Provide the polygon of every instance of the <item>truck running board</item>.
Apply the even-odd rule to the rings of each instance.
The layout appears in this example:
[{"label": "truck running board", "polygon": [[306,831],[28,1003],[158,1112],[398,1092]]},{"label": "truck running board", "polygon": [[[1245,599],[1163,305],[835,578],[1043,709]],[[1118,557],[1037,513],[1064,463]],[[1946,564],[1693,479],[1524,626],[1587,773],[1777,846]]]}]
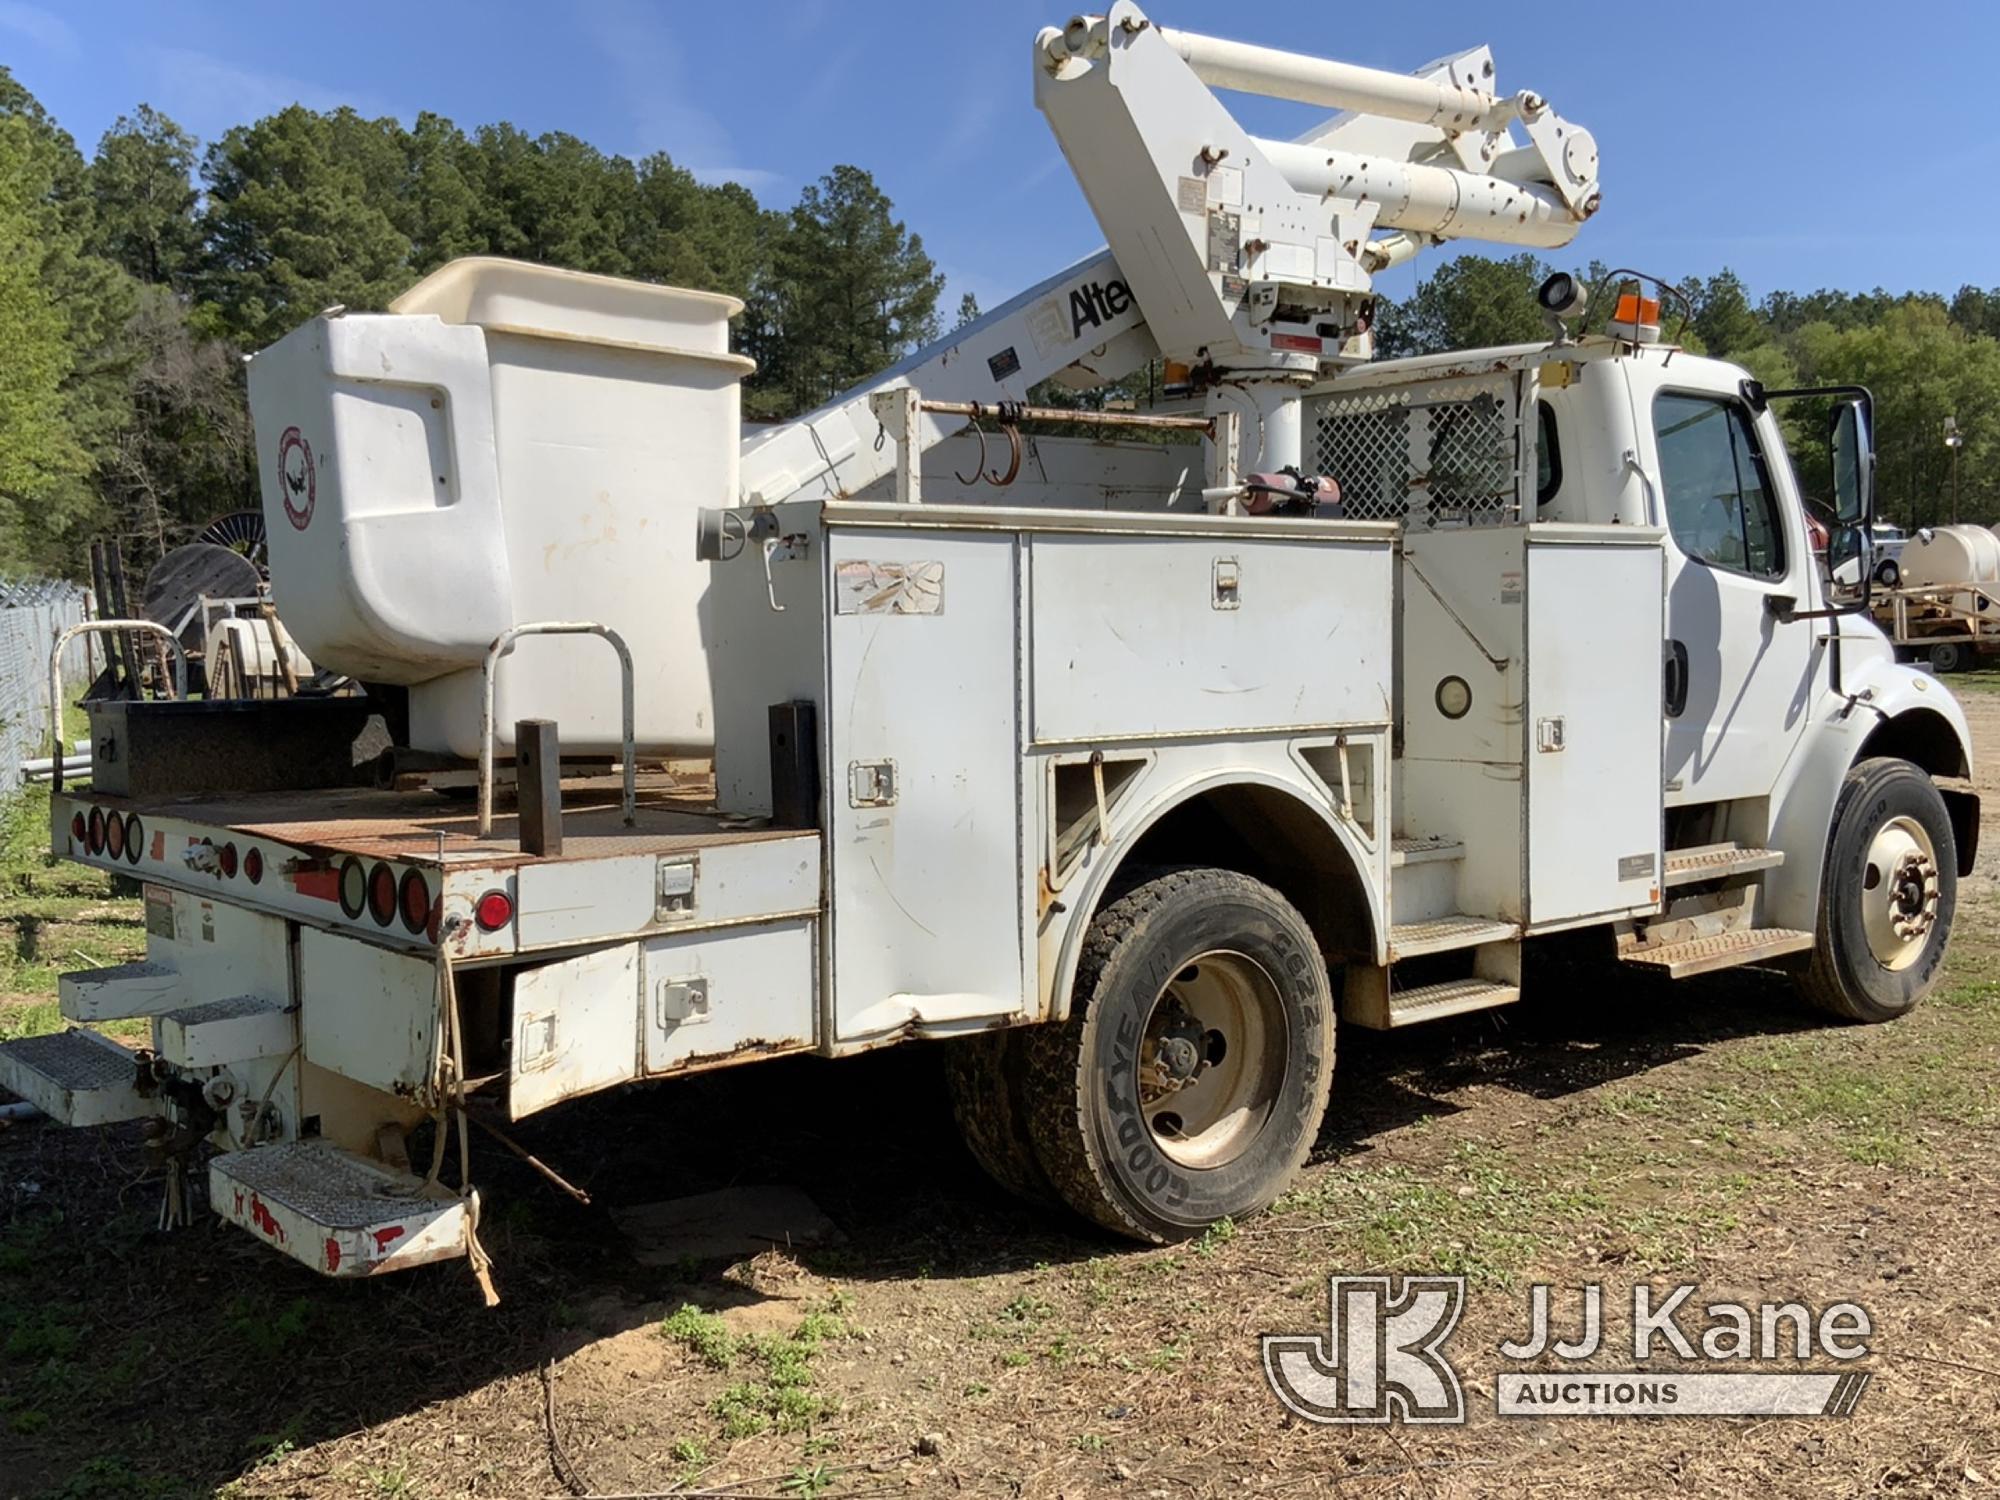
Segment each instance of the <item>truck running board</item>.
[{"label": "truck running board", "polygon": [[103,1125],[147,1117],[157,1113],[155,1102],[140,1093],[137,1054],[90,1030],[71,1030],[60,1033],[32,1036],[0,1044],[0,1085],[33,1105],[53,1119],[72,1126]]},{"label": "truck running board", "polygon": [[1783,850],[1741,847],[1732,842],[1667,851],[1664,863],[1664,885],[1669,888],[1713,880],[1727,879],[1779,866],[1786,860]]},{"label": "truck running board", "polygon": [[1722,969],[1757,963],[1812,947],[1813,933],[1773,928],[1741,928],[1731,931],[1654,946],[1633,946],[1619,953],[1622,961],[1665,969],[1669,976],[1676,979]]},{"label": "truck running board", "polygon": [[217,1155],[209,1163],[210,1201],[217,1214],[320,1273],[341,1278],[368,1276],[467,1254],[467,1202],[445,1187],[425,1187],[424,1180],[321,1141],[303,1140]]},{"label": "truck running board", "polygon": [[1476,977],[1468,977],[1430,984],[1391,993],[1388,1015],[1388,1027],[1395,1028],[1515,1002],[1522,996],[1520,986]]},{"label": "truck running board", "polygon": [[1454,912],[1446,916],[1392,925],[1390,932],[1390,959],[1392,963],[1422,955],[1456,950],[1516,939],[1520,933],[1519,924]]}]

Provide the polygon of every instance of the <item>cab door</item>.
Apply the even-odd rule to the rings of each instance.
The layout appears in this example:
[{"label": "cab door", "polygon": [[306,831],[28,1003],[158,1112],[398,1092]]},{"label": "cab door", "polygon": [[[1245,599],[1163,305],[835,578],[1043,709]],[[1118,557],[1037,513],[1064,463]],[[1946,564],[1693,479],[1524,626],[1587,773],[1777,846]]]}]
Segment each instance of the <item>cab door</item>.
[{"label": "cab door", "polygon": [[1651,432],[1668,556],[1665,800],[1670,806],[1768,795],[1804,729],[1819,661],[1817,633],[1808,622],[1781,619],[1788,605],[1810,609],[1812,561],[1777,427],[1768,414],[1754,413],[1736,390],[1676,384],[1659,388],[1652,398]]}]

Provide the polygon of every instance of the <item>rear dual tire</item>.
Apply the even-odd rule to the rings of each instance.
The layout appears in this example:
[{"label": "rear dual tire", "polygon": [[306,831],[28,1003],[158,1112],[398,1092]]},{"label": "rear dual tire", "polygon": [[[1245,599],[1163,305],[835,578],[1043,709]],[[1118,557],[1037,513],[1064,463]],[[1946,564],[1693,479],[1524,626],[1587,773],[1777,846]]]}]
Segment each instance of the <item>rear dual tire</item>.
[{"label": "rear dual tire", "polygon": [[1154,1244],[1185,1238],[1220,1220],[1256,1213],[1278,1196],[1308,1154],[1327,1106],[1334,1060],[1335,1014],[1327,971],[1310,926],[1277,891],[1238,872],[1184,868],[1149,874],[1099,910],[1086,937],[1067,1021],[963,1042],[947,1070],[957,1113],[974,1156],[1005,1188],[1033,1201],[1059,1200],[1103,1228]]}]

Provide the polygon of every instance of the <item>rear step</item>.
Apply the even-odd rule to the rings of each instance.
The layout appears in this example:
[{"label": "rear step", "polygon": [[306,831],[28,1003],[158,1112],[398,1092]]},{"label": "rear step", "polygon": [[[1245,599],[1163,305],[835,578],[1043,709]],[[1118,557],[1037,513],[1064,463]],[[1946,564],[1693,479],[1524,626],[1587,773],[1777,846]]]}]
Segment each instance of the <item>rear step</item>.
[{"label": "rear step", "polygon": [[1664,863],[1664,885],[1669,888],[1706,881],[1726,878],[1777,867],[1784,863],[1785,857],[1783,850],[1741,847],[1732,842],[1667,851]]},{"label": "rear step", "polygon": [[1732,931],[1653,946],[1632,946],[1619,953],[1622,961],[1665,969],[1670,977],[1677,979],[1716,970],[1751,964],[1811,948],[1814,940],[1811,932],[1771,928],[1740,928]]},{"label": "rear step", "polygon": [[1457,950],[1516,939],[1521,931],[1518,924],[1457,913],[1419,921],[1395,924],[1391,927],[1389,956],[1392,963],[1426,954]]},{"label": "rear step", "polygon": [[152,961],[141,961],[58,975],[59,1010],[66,1019],[77,1022],[94,1022],[155,1016],[182,1004],[181,977],[171,965]]},{"label": "rear step", "polygon": [[209,1161],[210,1204],[222,1218],[245,1228],[278,1250],[327,1275],[341,1278],[368,1276],[467,1254],[467,1201],[439,1185],[426,1189],[422,1179],[320,1141],[304,1140],[218,1155]]},{"label": "rear step", "polygon": [[1388,1026],[1395,1028],[1472,1011],[1486,1009],[1518,1001],[1521,995],[1520,986],[1470,976],[1391,993]]},{"label": "rear step", "polygon": [[137,1054],[88,1029],[71,1031],[27,1037],[0,1044],[0,1085],[64,1124],[78,1126],[110,1124],[151,1116],[157,1113],[155,1102],[140,1093]]}]

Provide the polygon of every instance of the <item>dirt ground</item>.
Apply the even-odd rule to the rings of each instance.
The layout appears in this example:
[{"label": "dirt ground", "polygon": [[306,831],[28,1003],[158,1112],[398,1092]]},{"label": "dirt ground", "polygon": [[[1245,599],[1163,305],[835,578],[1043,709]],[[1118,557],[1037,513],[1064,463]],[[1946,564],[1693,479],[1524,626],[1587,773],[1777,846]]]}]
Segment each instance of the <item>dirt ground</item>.
[{"label": "dirt ground", "polygon": [[[166,1236],[152,1230],[159,1190],[135,1133],[0,1127],[0,1496],[899,1495],[1021,1496],[1981,1495],[2000,1482],[2000,841],[1990,815],[1979,874],[1964,884],[1947,980],[1915,1015],[1883,1029],[1824,1025],[1776,974],[1740,971],[1674,984],[1613,969],[1563,967],[1524,1005],[1392,1034],[1344,1033],[1333,1109],[1302,1179],[1273,1212],[1170,1250],[1141,1250],[1019,1205],[988,1185],[957,1142],[933,1055],[918,1047],[836,1063],[795,1059],[584,1102],[520,1127],[522,1140],[592,1193],[583,1208],[482,1143],[486,1236],[504,1301],[486,1311],[462,1263],[337,1286],[210,1222]],[[1528,1284],[1605,1285],[1614,1369],[1633,1283],[1699,1281],[1704,1297],[1863,1303],[1875,1322],[1865,1394],[1846,1419],[1521,1419],[1493,1415],[1495,1345],[1525,1328]],[[1370,1271],[1465,1273],[1471,1301],[1449,1347],[1472,1392],[1464,1427],[1329,1428],[1287,1418],[1260,1374],[1258,1333],[1325,1331],[1327,1275]],[[611,1220],[613,1209],[741,1184],[796,1184],[835,1221],[838,1239],[728,1263],[641,1266]],[[53,915],[13,909],[21,996],[0,1004],[0,1033],[48,1021],[45,996],[19,973],[127,952],[137,940],[128,906],[78,888]],[[2000,805],[2000,679],[1954,678],[1973,717],[1988,808]]]}]

